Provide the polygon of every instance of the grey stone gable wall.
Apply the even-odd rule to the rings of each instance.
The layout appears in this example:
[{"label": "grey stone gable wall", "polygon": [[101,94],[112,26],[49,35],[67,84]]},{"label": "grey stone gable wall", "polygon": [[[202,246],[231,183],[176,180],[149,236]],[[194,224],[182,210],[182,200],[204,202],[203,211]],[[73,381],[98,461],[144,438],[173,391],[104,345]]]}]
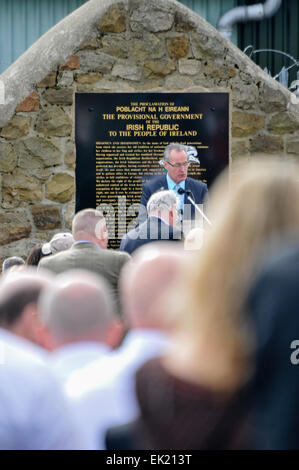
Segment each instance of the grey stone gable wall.
[{"label": "grey stone gable wall", "polygon": [[0,77],[5,86],[5,104],[0,105],[0,259],[13,255],[27,256],[28,252],[36,242],[50,239],[56,231],[69,229],[74,209],[74,181],[75,159],[73,111],[74,91],[107,92],[224,90],[232,91],[232,133],[231,156],[232,162],[273,154],[285,158],[297,159],[299,154],[299,106],[294,96],[267,75],[236,47],[225,39],[208,23],[181,4],[173,0],[90,0],[58,24],[41,38]]}]

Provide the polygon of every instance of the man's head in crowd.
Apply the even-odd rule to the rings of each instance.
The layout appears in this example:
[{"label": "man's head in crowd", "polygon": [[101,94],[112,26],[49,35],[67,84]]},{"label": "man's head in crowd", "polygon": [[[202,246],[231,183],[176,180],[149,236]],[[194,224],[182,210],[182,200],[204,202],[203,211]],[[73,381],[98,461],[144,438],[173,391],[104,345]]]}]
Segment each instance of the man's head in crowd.
[{"label": "man's head in crowd", "polygon": [[21,258],[16,256],[12,256],[12,257],[7,258],[3,261],[2,268],[2,273],[3,273],[10,269],[14,266],[21,266],[25,264],[25,261]]},{"label": "man's head in crowd", "polygon": [[133,255],[132,259],[126,264],[121,273],[120,282],[120,286],[121,296],[125,317],[131,328],[169,329],[170,325],[168,317],[169,312],[165,304],[169,294],[176,284],[182,272],[185,265],[186,259],[183,249],[176,244],[161,242],[145,245],[137,250]]},{"label": "man's head in crowd", "polygon": [[76,214],[73,220],[72,225],[72,230],[73,236],[75,241],[85,240],[93,242],[98,244],[101,248],[106,249],[108,242],[108,238],[105,218],[102,212],[98,210],[92,209],[84,209]]},{"label": "man's head in crowd", "polygon": [[170,178],[177,184],[186,179],[187,177],[189,162],[188,157],[185,146],[180,144],[172,143],[167,146],[164,151],[164,167],[167,171]]},{"label": "man's head in crowd", "polygon": [[0,285],[0,327],[4,328],[15,334],[32,342],[44,346],[40,342],[40,330],[42,327],[40,320],[39,310],[37,305],[39,297],[43,291],[47,290],[51,286],[52,280],[49,274],[43,273],[38,273],[32,268],[26,268],[21,271],[9,272],[1,278]]},{"label": "man's head in crowd", "polygon": [[175,192],[171,190],[165,190],[163,191],[159,191],[153,194],[150,198],[147,204],[147,212],[149,217],[153,216],[160,217],[170,225],[173,226],[176,224],[180,201]]},{"label": "man's head in crowd", "polygon": [[46,337],[47,349],[54,350],[66,344],[88,341],[104,343],[112,347],[116,346],[120,340],[121,330],[120,323],[115,314],[114,304],[109,287],[104,279],[97,274],[82,270],[72,270],[57,276],[51,288],[44,292],[40,299],[39,306],[43,323],[46,330]]}]

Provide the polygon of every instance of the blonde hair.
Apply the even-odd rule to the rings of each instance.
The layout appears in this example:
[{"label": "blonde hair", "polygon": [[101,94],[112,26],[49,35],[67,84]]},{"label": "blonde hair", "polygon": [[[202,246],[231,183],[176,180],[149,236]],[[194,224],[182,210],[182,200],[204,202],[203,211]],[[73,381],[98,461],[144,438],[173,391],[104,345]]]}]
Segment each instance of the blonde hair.
[{"label": "blonde hair", "polygon": [[299,180],[298,165],[269,159],[266,161],[253,163],[240,168],[233,176],[229,186],[227,173],[222,175],[212,191],[210,202],[210,215],[214,224],[205,241],[205,246],[198,255],[195,254],[187,276],[185,288],[186,295],[184,312],[185,324],[193,338],[199,341],[209,338],[217,343],[217,337],[222,347],[222,354],[226,355],[228,367],[232,372],[249,354],[252,345],[248,327],[248,317],[245,311],[245,301],[253,274],[255,257],[267,239],[273,235],[282,237],[284,230],[299,230]]}]

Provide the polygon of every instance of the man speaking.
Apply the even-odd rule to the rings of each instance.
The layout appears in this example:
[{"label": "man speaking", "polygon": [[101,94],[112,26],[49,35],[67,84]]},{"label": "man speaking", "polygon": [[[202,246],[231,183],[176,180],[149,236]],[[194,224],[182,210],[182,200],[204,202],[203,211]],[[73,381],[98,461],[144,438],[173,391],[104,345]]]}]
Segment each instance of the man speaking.
[{"label": "man speaking", "polygon": [[188,168],[190,164],[190,158],[187,152],[187,146],[175,143],[170,143],[165,149],[164,153],[163,166],[167,170],[167,174],[154,177],[148,182],[143,185],[140,207],[138,218],[138,225],[146,220],[147,214],[146,207],[149,199],[153,193],[162,190],[174,190],[180,198],[180,208],[183,220],[195,219],[195,208],[187,199],[188,193],[196,204],[203,204],[207,196],[207,185],[195,179],[187,177]]}]

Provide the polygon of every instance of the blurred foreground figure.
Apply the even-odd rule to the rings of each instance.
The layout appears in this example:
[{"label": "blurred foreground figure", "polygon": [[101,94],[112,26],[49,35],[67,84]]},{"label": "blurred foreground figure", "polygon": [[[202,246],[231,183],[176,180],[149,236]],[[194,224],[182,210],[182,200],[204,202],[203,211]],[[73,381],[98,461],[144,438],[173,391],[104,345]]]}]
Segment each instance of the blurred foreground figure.
[{"label": "blurred foreground figure", "polygon": [[254,271],[254,258],[268,237],[275,234],[277,238],[282,237],[285,229],[295,229],[299,235],[299,176],[297,167],[286,162],[278,163],[270,159],[265,163],[255,163],[235,172],[229,188],[226,177],[222,177],[215,186],[210,201],[210,217],[213,222],[213,229],[206,234],[204,247],[198,254],[194,253],[184,277],[184,282],[177,285],[176,297],[172,296],[172,311],[178,314],[180,321],[173,337],[174,346],[162,358],[149,361],[137,372],[136,380],[137,394],[141,415],[139,421],[130,429],[131,439],[121,438],[121,430],[110,431],[110,449],[118,449],[122,442],[132,449],[237,449],[250,447],[251,431],[250,416],[243,399],[252,371],[253,338],[250,317],[246,309],[246,301]]},{"label": "blurred foreground figure", "polygon": [[71,377],[67,384],[66,391],[74,406],[79,417],[80,427],[85,430],[91,448],[104,448],[104,438],[106,429],[110,426],[123,423],[138,416],[138,411],[134,389],[134,374],[138,367],[150,358],[158,356],[169,346],[168,332],[174,321],[169,311],[165,310],[163,300],[181,272],[185,259],[183,249],[177,244],[157,243],[150,245],[146,245],[135,252],[132,260],[127,263],[122,272],[120,283],[124,314],[129,330],[120,348],[106,361],[96,361]]},{"label": "blurred foreground figure", "polygon": [[254,284],[250,296],[250,306],[256,331],[257,341],[257,353],[253,392],[251,403],[255,410],[254,421],[253,447],[257,449],[269,449],[274,450],[299,449],[299,437],[298,433],[299,425],[298,400],[299,390],[299,290],[298,286],[299,274],[299,246],[286,248],[272,260],[268,262]]},{"label": "blurred foreground figure", "polygon": [[66,450],[83,448],[76,433],[72,419],[64,397],[49,369],[42,360],[38,348],[0,328],[0,450]]},{"label": "blurred foreground figure", "polygon": [[108,353],[111,347],[117,346],[120,340],[121,333],[120,320],[116,318],[112,296],[109,286],[105,280],[94,273],[82,270],[75,270],[56,276],[52,286],[41,295],[39,306],[44,327],[43,329],[44,335],[43,343],[48,349],[54,351],[51,355],[51,361],[55,371],[64,382],[71,373],[83,367],[97,359],[102,360]]}]

